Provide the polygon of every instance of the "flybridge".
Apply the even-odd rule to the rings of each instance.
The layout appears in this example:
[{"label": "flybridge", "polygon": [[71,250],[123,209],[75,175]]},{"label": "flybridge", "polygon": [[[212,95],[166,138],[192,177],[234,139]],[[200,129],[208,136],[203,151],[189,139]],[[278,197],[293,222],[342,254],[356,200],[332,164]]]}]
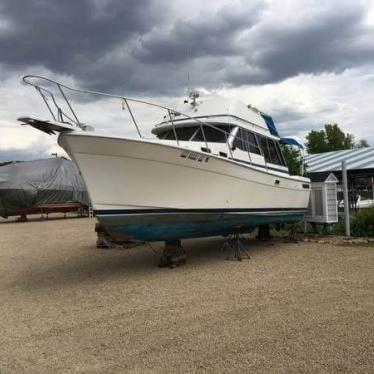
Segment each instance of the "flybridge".
[{"label": "flybridge", "polygon": [[[251,163],[251,152],[261,155],[270,162],[270,158],[267,154],[281,154],[280,150],[273,149],[269,145],[259,146],[265,136],[271,144],[279,142],[279,137],[272,118],[259,111],[236,100],[214,96],[200,98],[197,92],[192,93],[177,110],[142,100],[95,91],[74,88],[42,76],[27,75],[23,78],[23,82],[35,88],[45,103],[52,118],[51,120],[44,120],[39,118],[25,117],[18,118],[22,123],[33,127],[48,134],[62,133],[72,131],[92,131],[93,127],[86,124],[81,120],[80,116],[73,107],[71,98],[79,95],[94,96],[100,99],[105,98],[113,100],[118,103],[118,108],[128,113],[128,119],[134,126],[139,138],[144,138],[145,131],[141,130],[139,119],[143,114],[134,111],[139,104],[145,111],[151,108],[166,113],[162,122],[154,126],[152,133],[156,135],[159,140],[171,140],[180,146],[180,141],[192,140],[205,143],[204,149],[209,151],[217,142],[225,144],[227,149],[222,153],[227,153],[231,159],[235,159],[233,152],[237,147],[247,152]],[[283,156],[279,155],[279,161]]]},{"label": "flybridge", "polygon": [[216,96],[206,97],[202,100],[197,92],[191,92],[189,96],[189,100],[185,100],[182,107],[175,109],[142,100],[96,91],[74,88],[45,77],[32,75],[23,76],[23,82],[34,87],[41,96],[52,118],[55,123],[62,123],[77,127],[83,130],[87,130],[87,125],[79,119],[77,112],[73,109],[73,105],[69,97],[75,95],[95,96],[99,98],[105,98],[118,100],[120,109],[128,111],[132,122],[136,129],[139,136],[142,137],[138,122],[135,116],[133,104],[139,104],[167,111],[163,121],[160,125],[166,122],[172,125],[176,122],[189,119],[199,122],[206,122],[205,118],[222,117],[226,123],[229,116],[246,122],[252,125],[268,129],[271,135],[279,137],[276,127],[272,118],[250,105],[246,105],[233,99]]}]

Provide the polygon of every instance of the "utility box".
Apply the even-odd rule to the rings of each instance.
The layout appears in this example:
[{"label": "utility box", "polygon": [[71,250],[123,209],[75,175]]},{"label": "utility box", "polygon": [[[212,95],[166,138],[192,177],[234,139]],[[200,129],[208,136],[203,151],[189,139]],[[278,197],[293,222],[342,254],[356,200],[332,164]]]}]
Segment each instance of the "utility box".
[{"label": "utility box", "polygon": [[338,211],[337,190],[337,186],[338,180],[332,172],[323,182],[311,182],[311,190],[309,203],[308,210],[306,214],[304,219],[306,222],[323,223],[329,224],[338,222]]}]

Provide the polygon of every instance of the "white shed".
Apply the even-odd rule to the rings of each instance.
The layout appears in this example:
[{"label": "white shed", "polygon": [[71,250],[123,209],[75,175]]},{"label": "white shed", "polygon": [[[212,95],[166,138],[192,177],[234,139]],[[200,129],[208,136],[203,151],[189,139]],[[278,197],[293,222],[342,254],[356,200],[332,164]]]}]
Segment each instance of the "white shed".
[{"label": "white shed", "polygon": [[324,223],[334,223],[338,222],[337,186],[338,180],[333,173],[330,173],[326,180],[322,182],[311,182],[311,190],[310,199],[309,203],[308,210],[305,216],[305,222]]}]

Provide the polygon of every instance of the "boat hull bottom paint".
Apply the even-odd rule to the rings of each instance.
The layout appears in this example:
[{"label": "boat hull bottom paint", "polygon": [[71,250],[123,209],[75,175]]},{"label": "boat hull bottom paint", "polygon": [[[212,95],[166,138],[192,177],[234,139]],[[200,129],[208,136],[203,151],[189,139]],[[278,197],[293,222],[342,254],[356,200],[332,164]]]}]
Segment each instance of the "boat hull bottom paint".
[{"label": "boat hull bottom paint", "polygon": [[202,237],[226,235],[234,233],[248,233],[252,231],[260,225],[275,223],[294,223],[302,220],[304,212],[291,212],[231,213],[152,213],[149,214],[135,213],[128,214],[116,213],[115,211],[102,213],[99,210],[96,215],[101,225],[114,241],[159,241]]}]

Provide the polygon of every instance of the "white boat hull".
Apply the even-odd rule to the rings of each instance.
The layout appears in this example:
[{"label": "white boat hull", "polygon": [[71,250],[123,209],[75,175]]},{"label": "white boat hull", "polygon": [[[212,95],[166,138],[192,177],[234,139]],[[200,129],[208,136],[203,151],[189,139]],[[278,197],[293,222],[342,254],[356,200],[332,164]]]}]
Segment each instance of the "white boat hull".
[{"label": "white boat hull", "polygon": [[207,236],[242,231],[248,231],[261,224],[276,222],[293,222],[301,220],[309,201],[309,184],[307,179],[251,167],[244,164],[201,152],[192,152],[176,146],[165,145],[158,141],[150,141],[115,138],[75,132],[60,135],[59,143],[78,165],[88,190],[93,207],[100,222],[109,233],[131,240],[160,240]]}]

